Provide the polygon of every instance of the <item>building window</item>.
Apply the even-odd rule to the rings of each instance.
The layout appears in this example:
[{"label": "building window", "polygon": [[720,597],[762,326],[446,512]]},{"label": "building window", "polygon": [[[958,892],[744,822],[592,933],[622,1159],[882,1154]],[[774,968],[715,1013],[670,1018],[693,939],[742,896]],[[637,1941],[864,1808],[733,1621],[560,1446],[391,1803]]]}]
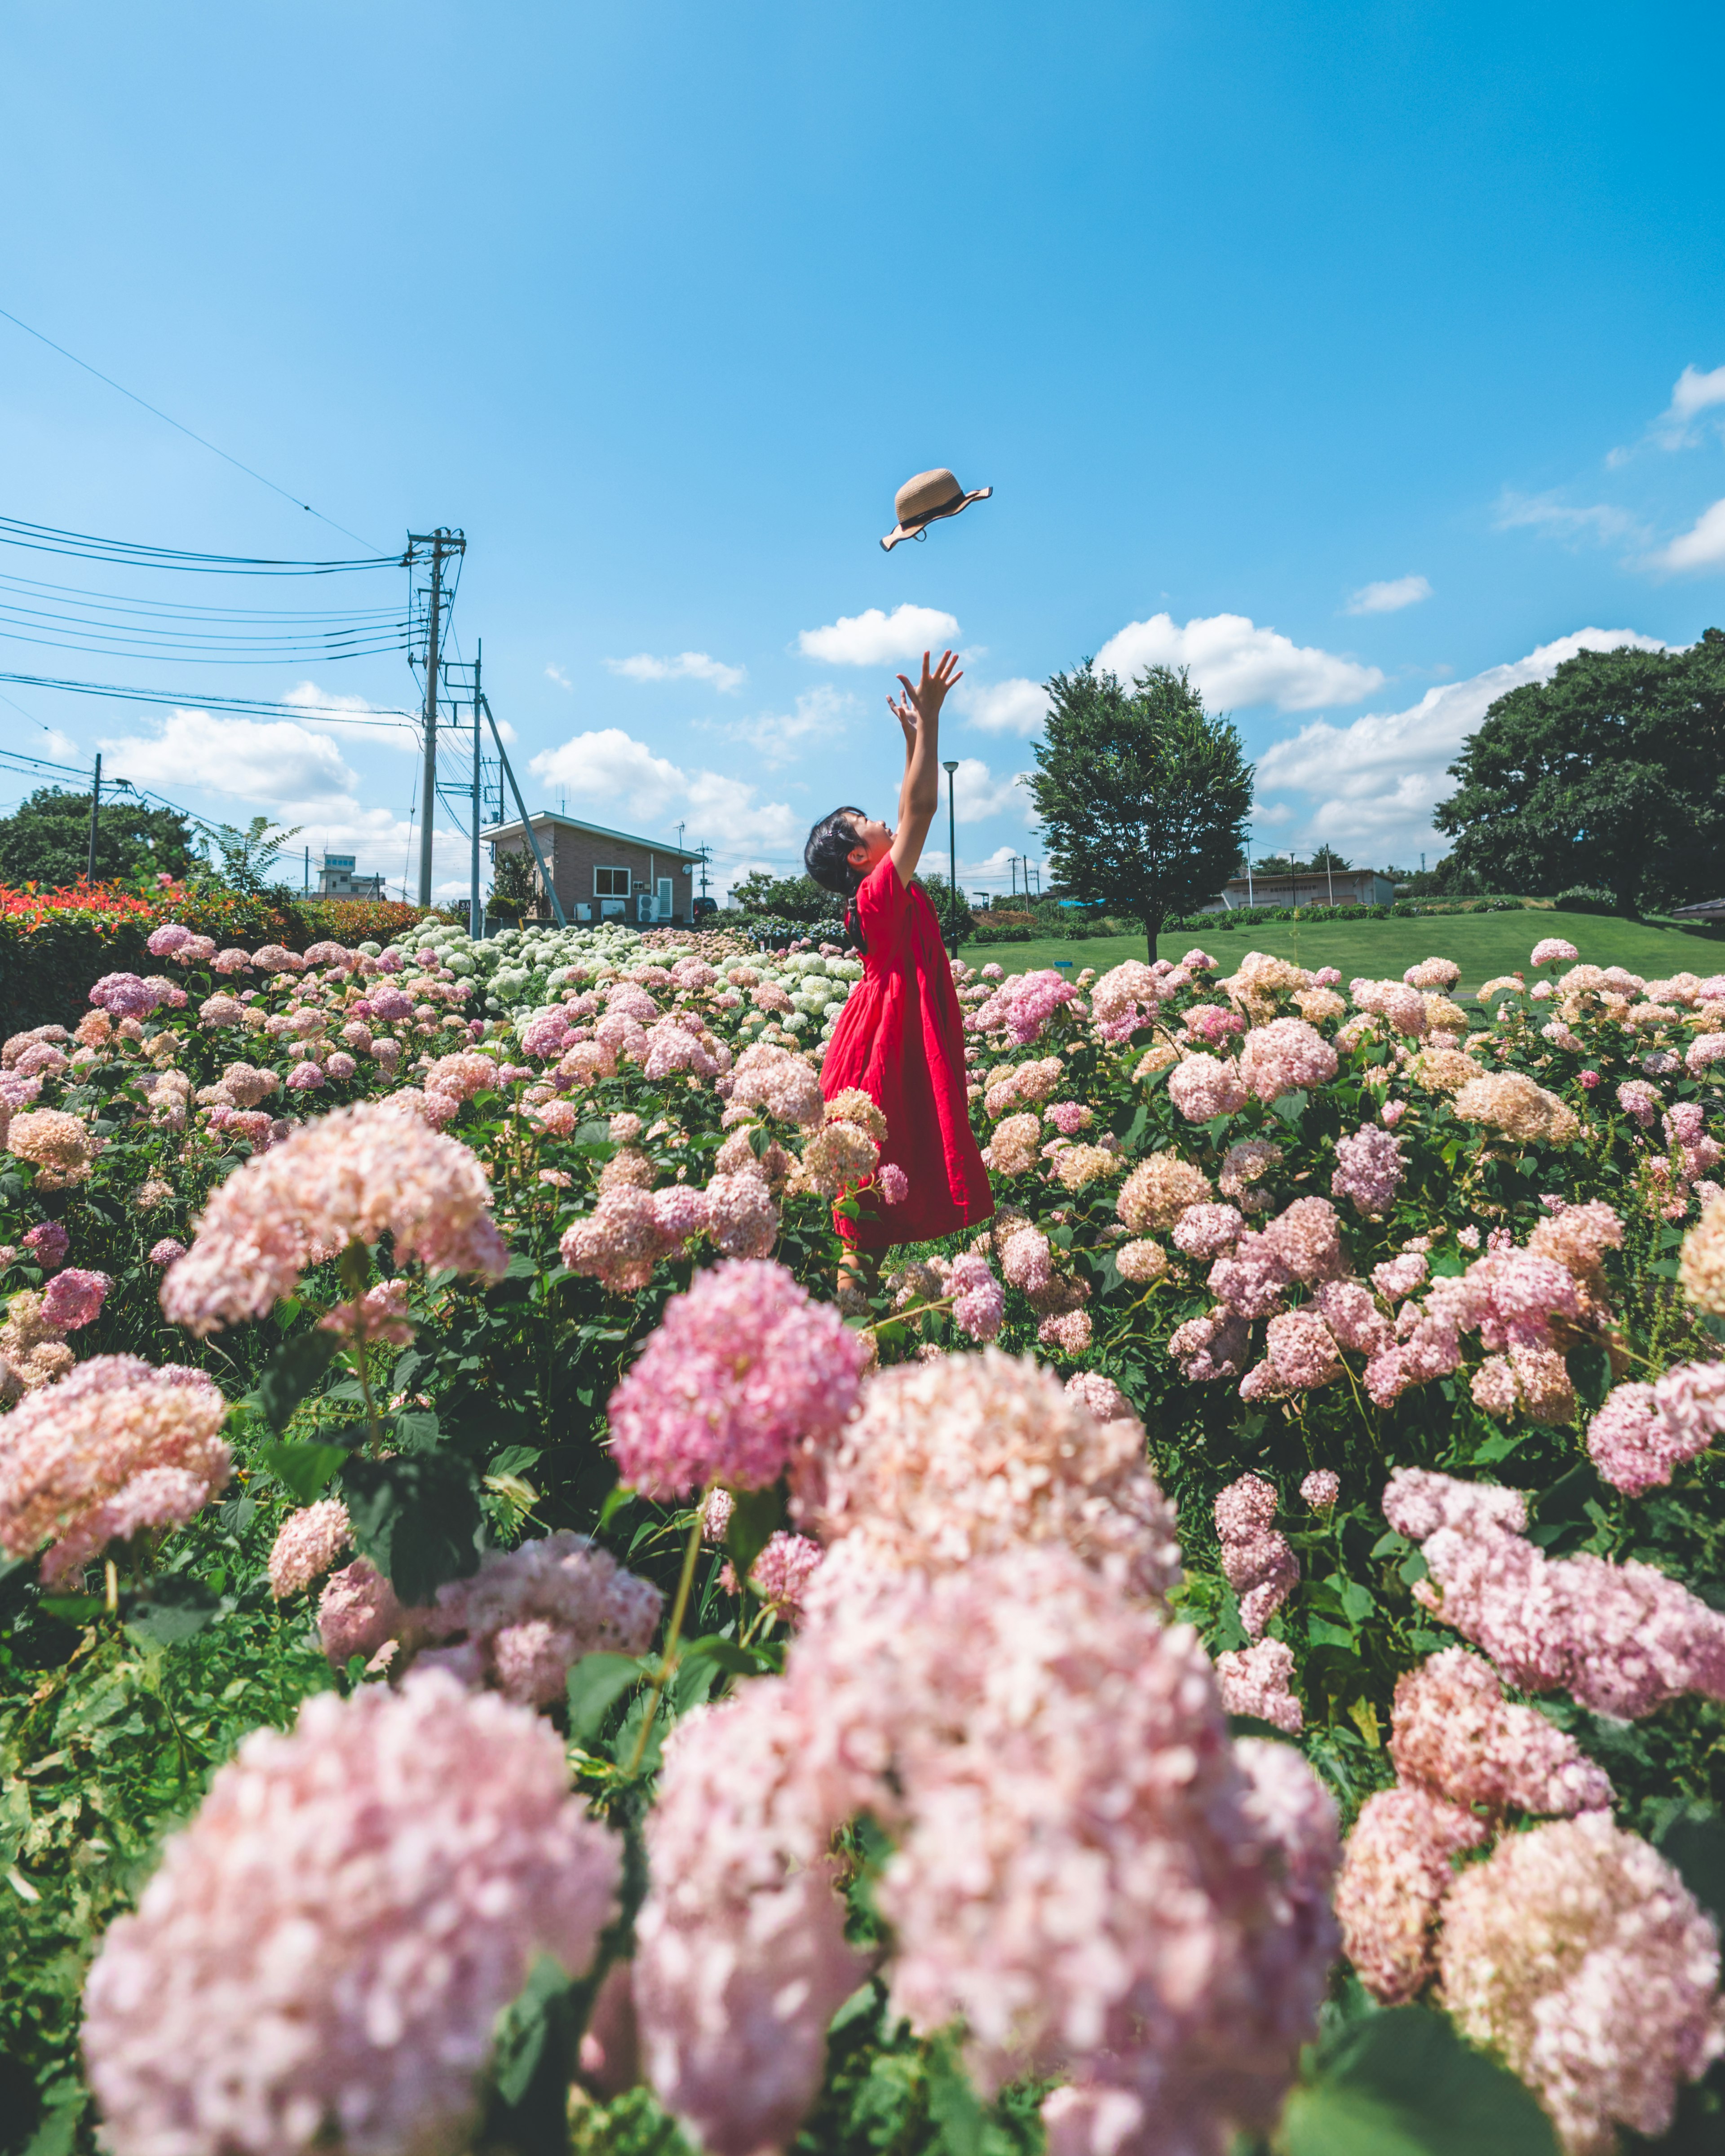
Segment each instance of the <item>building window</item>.
[{"label": "building window", "polygon": [[628,897],[631,886],[630,870],[624,867],[596,866],[594,870],[594,895],[598,897]]}]

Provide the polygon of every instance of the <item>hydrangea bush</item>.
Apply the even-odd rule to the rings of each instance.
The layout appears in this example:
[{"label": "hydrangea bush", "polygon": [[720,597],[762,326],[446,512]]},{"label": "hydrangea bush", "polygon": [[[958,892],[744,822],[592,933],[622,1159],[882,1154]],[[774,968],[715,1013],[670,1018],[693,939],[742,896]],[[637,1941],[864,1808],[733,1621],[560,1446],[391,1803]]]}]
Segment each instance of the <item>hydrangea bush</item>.
[{"label": "hydrangea bush", "polygon": [[833,945],[760,954],[722,935],[414,928],[396,945],[228,946],[171,921],[149,937],[153,973],[104,973],[74,1010],[0,1047],[0,1891],[11,1896],[1,2092],[39,2156],[295,2156],[295,2151],[927,2149],[1157,2156],[1340,2146],[1367,2121],[1435,2153],[1461,2125],[1528,2151],[1710,2147],[1721,2133],[1725,1610],[1715,1438],[1725,1419],[1725,975],[1651,981],[1584,965],[1559,938],[1465,998],[1450,961],[1350,981],[1250,952],[1228,974],[1205,952],[1078,978],[957,967],[973,1110],[998,1201],[985,1229],[841,1276],[834,1221],[902,1202],[891,1132],[864,1095],[821,1100],[818,1056],[860,966]]}]

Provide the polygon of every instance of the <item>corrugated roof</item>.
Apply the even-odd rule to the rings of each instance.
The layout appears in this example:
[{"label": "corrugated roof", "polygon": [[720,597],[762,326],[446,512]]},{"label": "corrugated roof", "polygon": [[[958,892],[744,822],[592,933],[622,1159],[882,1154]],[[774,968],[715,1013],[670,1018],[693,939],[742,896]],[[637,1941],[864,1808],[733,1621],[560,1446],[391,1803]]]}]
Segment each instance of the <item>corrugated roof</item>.
[{"label": "corrugated roof", "polygon": [[[701,857],[701,850],[677,845],[673,843],[619,831],[545,809],[531,813],[533,824],[549,824],[630,844],[651,852],[666,854],[678,859],[698,861]],[[520,818],[481,829],[480,839],[489,841],[523,829]]]}]

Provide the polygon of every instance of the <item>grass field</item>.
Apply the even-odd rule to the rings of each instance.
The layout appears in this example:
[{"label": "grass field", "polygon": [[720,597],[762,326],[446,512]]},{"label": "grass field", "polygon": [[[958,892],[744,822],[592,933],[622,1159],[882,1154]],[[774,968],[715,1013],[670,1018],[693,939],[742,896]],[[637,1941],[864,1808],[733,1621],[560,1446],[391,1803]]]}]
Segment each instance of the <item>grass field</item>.
[{"label": "grass field", "polygon": [[[1249,948],[1286,957],[1312,969],[1335,965],[1344,977],[1396,978],[1428,956],[1450,957],[1462,968],[1461,989],[1471,991],[1495,975],[1526,968],[1534,942],[1550,934],[1563,937],[1577,947],[1584,962],[1602,966],[1618,965],[1651,978],[1686,970],[1704,975],[1725,970],[1725,937],[1599,916],[1538,911],[1315,924],[1286,921],[1203,937],[1186,931],[1162,935],[1158,955],[1173,961],[1199,943],[1231,972]],[[1031,971],[1070,958],[1076,971],[1090,966],[1100,971],[1147,952],[1141,936],[965,947],[962,955],[973,964],[997,961],[1009,973]]]}]

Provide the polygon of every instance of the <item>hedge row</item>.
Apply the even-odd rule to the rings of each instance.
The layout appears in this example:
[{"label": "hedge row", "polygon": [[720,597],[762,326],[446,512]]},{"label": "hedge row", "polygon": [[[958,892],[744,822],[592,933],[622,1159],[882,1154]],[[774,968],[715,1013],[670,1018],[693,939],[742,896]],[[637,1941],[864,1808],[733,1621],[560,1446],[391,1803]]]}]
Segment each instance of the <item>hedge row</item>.
[{"label": "hedge row", "polygon": [[172,919],[223,944],[254,947],[271,941],[299,951],[318,941],[387,941],[424,916],[425,909],[388,901],[303,899],[280,891],[249,896],[208,882],[161,888],[81,885],[49,891],[0,886],[0,1036],[46,1023],[64,1022],[68,1008],[81,1007],[88,984],[106,971],[154,971],[146,947],[153,928]]}]

